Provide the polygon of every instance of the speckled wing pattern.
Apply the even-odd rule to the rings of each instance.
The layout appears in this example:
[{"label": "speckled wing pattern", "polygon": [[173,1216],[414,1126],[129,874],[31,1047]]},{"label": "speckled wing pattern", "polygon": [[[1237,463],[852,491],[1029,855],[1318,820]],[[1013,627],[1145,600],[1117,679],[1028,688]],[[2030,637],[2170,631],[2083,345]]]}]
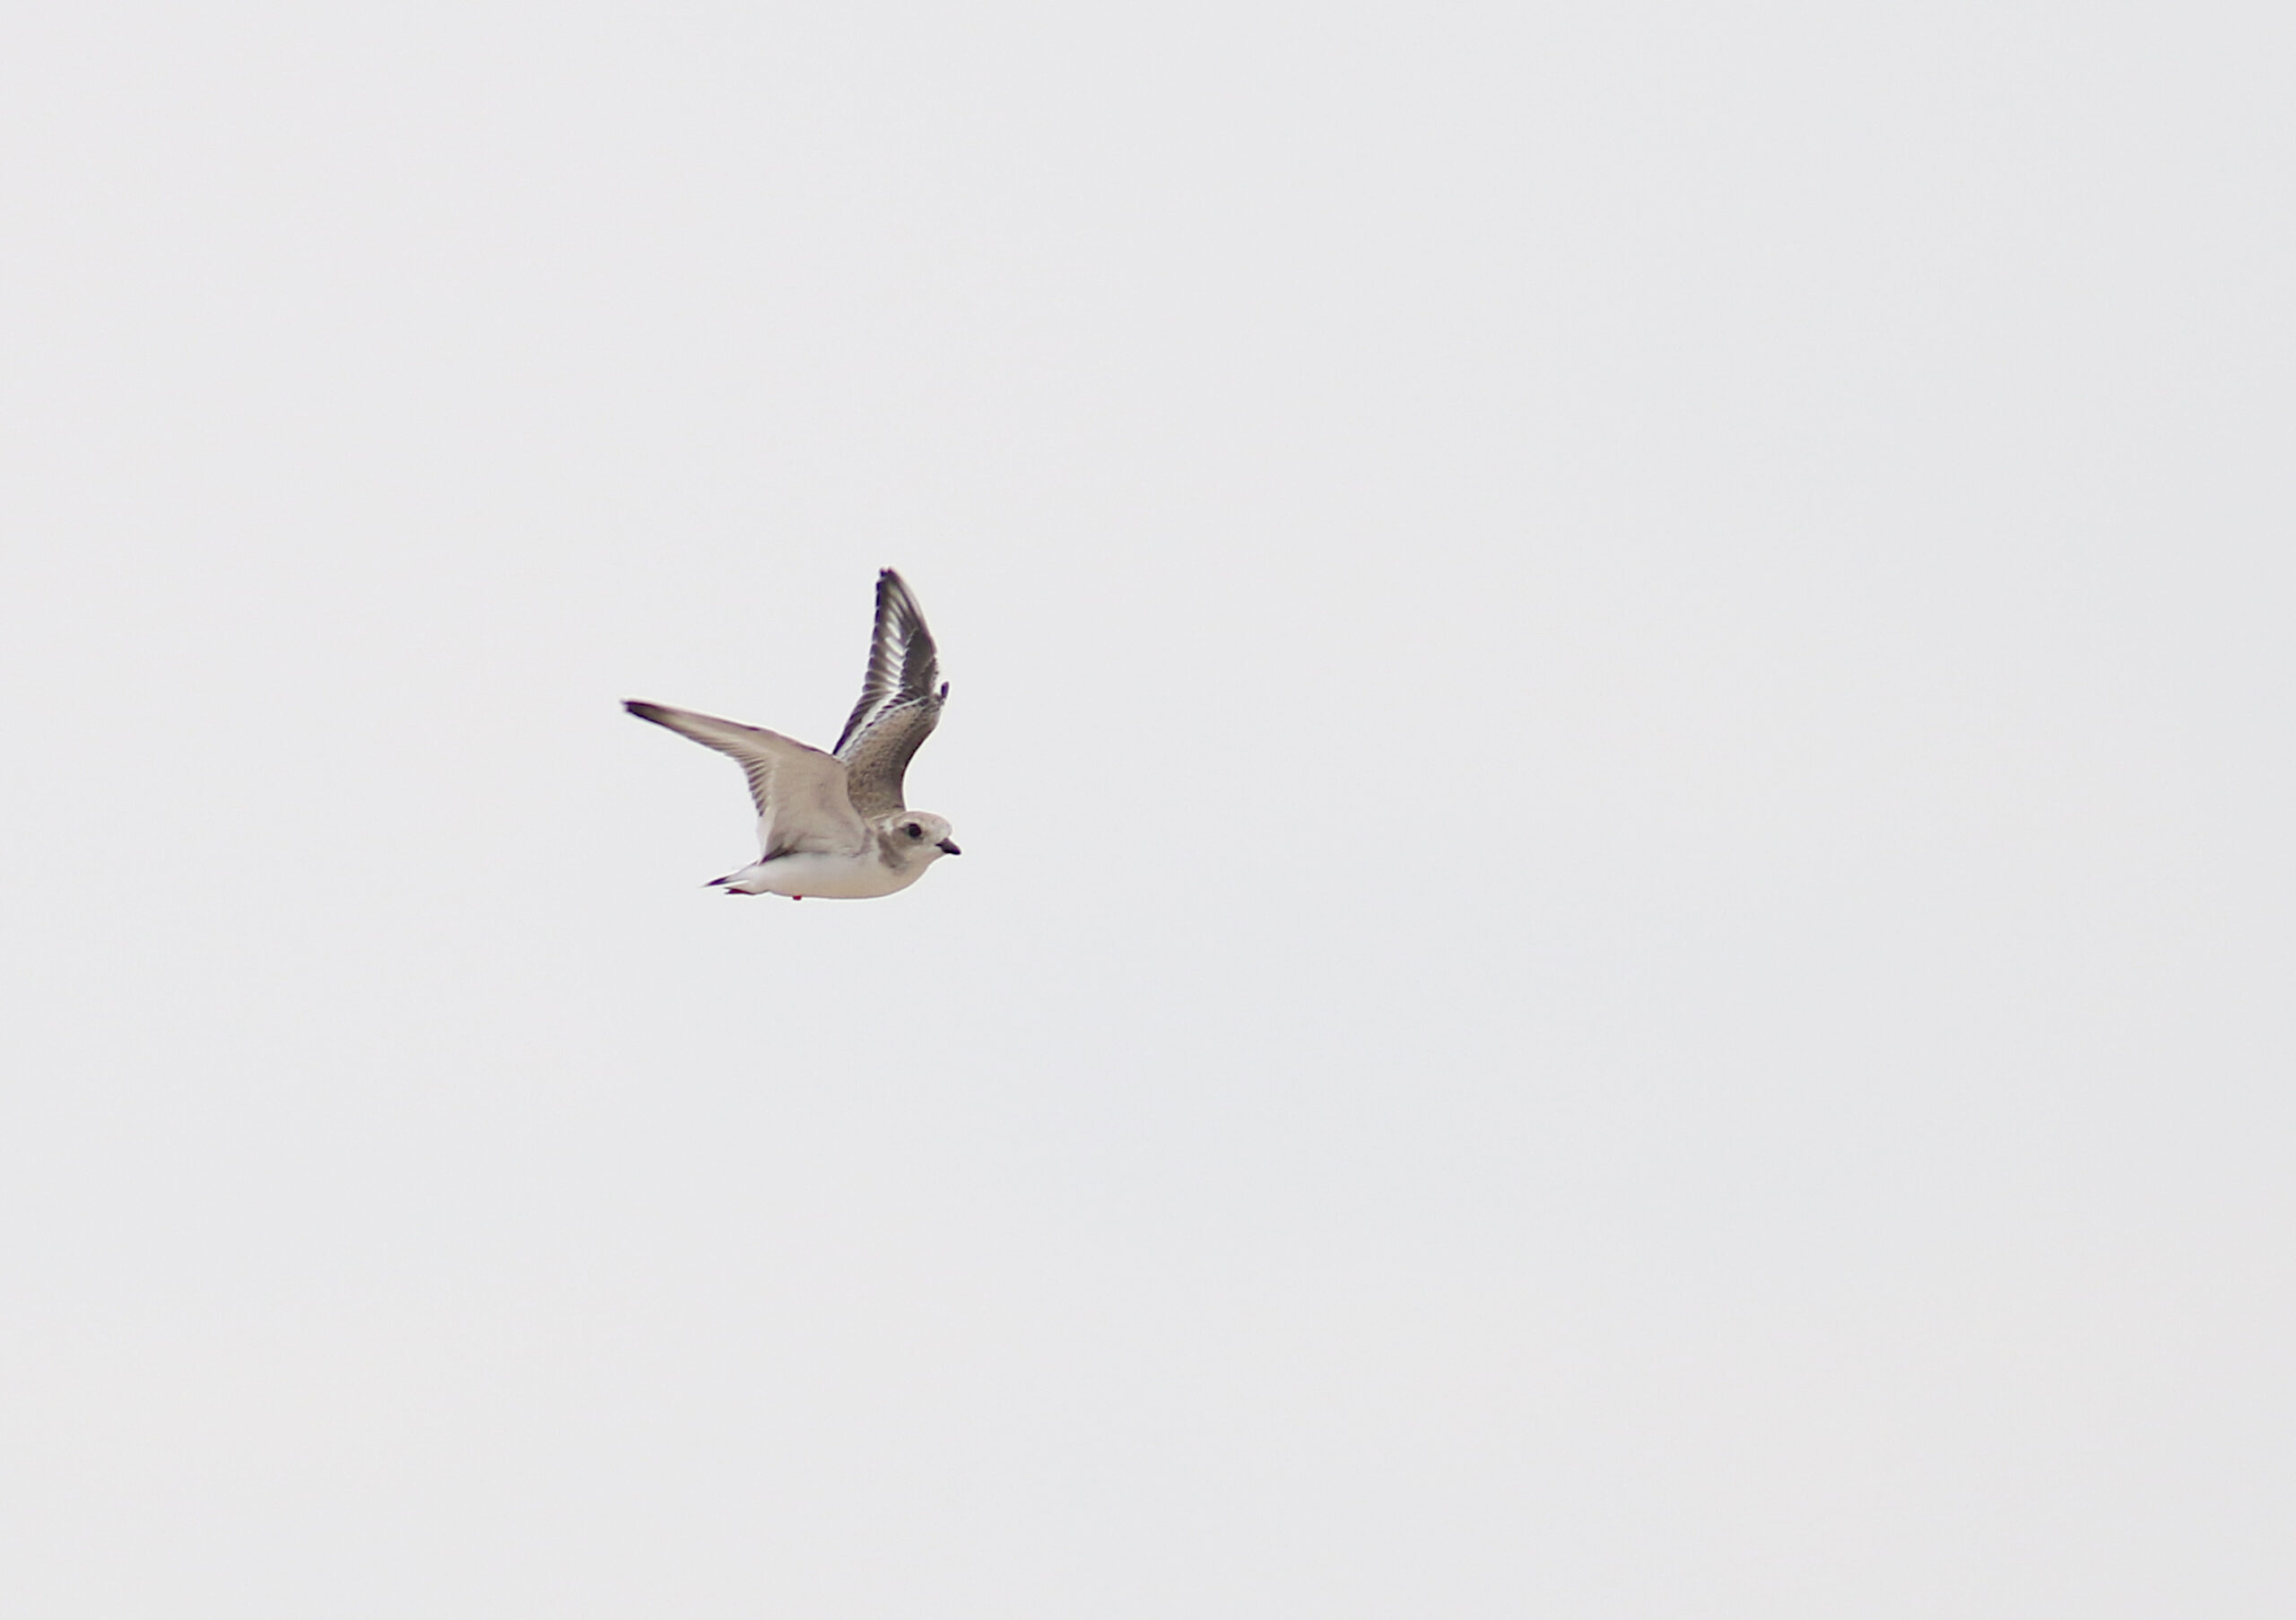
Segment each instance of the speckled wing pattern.
[{"label": "speckled wing pattern", "polygon": [[853,856],[870,845],[870,835],[848,795],[848,768],[843,761],[772,731],[699,713],[639,701],[626,701],[628,711],[732,757],[744,768],[759,816],[762,860],[800,851]]},{"label": "speckled wing pattern", "polygon": [[899,575],[890,568],[882,571],[877,583],[874,631],[863,692],[848,720],[833,753],[847,766],[847,786],[853,806],[862,817],[871,820],[905,809],[901,786],[908,763],[936,725],[949,687],[939,680],[936,647],[915,599]]}]

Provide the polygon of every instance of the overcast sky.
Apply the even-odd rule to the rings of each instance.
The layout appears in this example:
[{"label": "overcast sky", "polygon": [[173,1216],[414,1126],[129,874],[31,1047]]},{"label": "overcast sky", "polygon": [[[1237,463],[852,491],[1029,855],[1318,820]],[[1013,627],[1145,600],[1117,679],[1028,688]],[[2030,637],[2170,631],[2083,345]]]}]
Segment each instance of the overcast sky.
[{"label": "overcast sky", "polygon": [[[2296,24],[2256,5],[53,5],[16,18],[0,69],[0,663],[11,697],[0,828],[0,1611],[48,1620],[227,1615],[237,1620],[1200,1620],[1215,1617],[2285,1616],[2296,1598],[2296,997],[2291,449],[2296,449]],[[619,710],[641,696],[832,742],[862,675],[874,570],[900,567],[931,617],[952,699],[909,782],[966,849],[892,899],[799,905],[703,891],[755,848],[737,771]]]}]

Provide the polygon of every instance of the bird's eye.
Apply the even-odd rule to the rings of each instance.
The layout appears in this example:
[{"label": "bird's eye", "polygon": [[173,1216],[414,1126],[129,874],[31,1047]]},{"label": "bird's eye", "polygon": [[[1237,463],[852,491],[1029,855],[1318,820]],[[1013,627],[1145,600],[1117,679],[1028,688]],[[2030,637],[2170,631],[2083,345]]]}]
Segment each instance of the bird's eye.
[{"label": "bird's eye", "polygon": [[906,829],[908,834],[912,840],[921,838],[922,834],[922,827],[917,823],[909,823]]}]

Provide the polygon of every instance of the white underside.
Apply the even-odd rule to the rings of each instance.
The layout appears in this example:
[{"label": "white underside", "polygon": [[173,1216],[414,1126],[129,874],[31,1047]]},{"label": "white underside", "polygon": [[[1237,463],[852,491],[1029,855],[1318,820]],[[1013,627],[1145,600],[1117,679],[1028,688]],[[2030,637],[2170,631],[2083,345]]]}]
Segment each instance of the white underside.
[{"label": "white underside", "polygon": [[746,894],[773,893],[799,897],[839,898],[874,898],[893,893],[913,884],[930,862],[920,861],[905,870],[892,868],[872,855],[859,858],[809,852],[782,856],[770,862],[754,863],[725,879],[725,886]]}]

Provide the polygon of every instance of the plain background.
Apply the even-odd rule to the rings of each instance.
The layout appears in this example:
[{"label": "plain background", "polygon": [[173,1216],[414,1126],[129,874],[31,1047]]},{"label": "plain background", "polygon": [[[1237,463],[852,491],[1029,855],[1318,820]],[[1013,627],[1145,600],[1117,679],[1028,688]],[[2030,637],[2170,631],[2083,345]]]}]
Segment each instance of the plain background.
[{"label": "plain background", "polygon": [[[0,1608],[24,1616],[2283,1616],[2296,1601],[2290,588],[2295,26],[2261,5],[535,5],[465,3],[26,8],[0,55],[0,614],[8,712],[0,818]],[[797,905],[702,893],[753,848],[737,773],[617,708],[640,695],[831,741],[861,675],[874,570],[906,572],[939,634],[953,701],[909,782],[967,849],[891,901]]]}]

